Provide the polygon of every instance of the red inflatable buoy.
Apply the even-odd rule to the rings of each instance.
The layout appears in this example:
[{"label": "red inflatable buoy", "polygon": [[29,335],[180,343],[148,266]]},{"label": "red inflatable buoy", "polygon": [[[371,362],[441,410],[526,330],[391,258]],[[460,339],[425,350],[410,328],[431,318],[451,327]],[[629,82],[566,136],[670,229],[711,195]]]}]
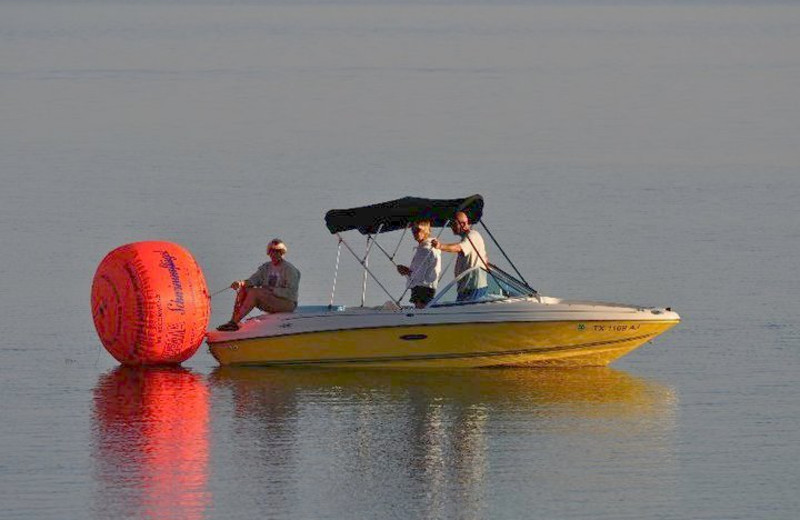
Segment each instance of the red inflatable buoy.
[{"label": "red inflatable buoy", "polygon": [[202,343],[209,323],[210,309],[208,290],[202,271],[190,253],[174,242],[148,241],[124,245],[110,252],[101,262],[96,271],[92,285],[91,304],[94,324],[103,345],[114,358],[126,365],[170,364],[181,363],[193,355]]}]

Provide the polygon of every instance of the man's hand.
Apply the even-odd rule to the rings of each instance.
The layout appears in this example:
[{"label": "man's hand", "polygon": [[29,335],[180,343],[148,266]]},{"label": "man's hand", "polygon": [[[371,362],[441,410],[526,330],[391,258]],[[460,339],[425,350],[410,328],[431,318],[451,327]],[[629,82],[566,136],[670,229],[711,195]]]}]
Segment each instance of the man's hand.
[{"label": "man's hand", "polygon": [[434,249],[438,249],[440,245],[440,243],[438,239],[437,238],[433,238],[431,241],[431,247]]},{"label": "man's hand", "polygon": [[406,266],[402,265],[398,265],[397,268],[398,273],[404,276],[408,276],[411,274],[411,270]]},{"label": "man's hand", "polygon": [[237,280],[232,283],[230,287],[233,289],[238,291],[241,288],[245,287],[245,281],[243,280]]}]

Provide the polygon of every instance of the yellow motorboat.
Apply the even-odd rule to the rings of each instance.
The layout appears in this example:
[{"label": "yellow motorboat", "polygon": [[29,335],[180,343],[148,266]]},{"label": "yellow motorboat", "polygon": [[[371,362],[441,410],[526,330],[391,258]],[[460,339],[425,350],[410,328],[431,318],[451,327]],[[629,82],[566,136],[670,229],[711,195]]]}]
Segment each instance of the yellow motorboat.
[{"label": "yellow motorboat", "polygon": [[[605,366],[678,324],[681,317],[669,308],[642,307],[612,303],[564,300],[541,295],[528,284],[482,222],[483,199],[479,194],[464,199],[436,200],[409,197],[366,207],[331,211],[325,216],[328,229],[338,237],[339,253],[343,245],[355,256],[364,269],[393,300],[379,307],[366,307],[363,295],[360,307],[333,305],[334,295],[327,306],[300,306],[295,313],[264,314],[243,322],[239,330],[230,332],[209,331],[206,338],[212,355],[223,365],[293,365],[458,368],[510,366],[549,367]],[[518,276],[512,275],[492,263],[474,267],[445,285],[425,308],[403,307],[383,286],[367,265],[371,247],[360,258],[340,235],[345,231],[356,230],[373,239],[380,234],[408,229],[411,222],[423,215],[431,219],[435,227],[446,227],[456,211],[465,211],[472,223],[480,223]],[[457,287],[460,279],[477,275],[485,276],[489,289],[476,299],[457,301]],[[379,246],[379,250],[392,260],[392,255]]]}]

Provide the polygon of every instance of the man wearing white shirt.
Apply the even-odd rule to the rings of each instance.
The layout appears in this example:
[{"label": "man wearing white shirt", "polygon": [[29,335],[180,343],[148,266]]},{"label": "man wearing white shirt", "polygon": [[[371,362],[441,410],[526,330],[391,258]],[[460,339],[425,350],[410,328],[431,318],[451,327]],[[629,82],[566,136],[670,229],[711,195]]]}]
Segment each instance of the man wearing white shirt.
[{"label": "man wearing white shirt", "polygon": [[434,297],[441,269],[441,255],[439,251],[433,248],[430,237],[431,231],[431,222],[427,220],[421,220],[412,224],[412,233],[418,245],[415,249],[415,253],[409,266],[398,265],[397,269],[400,274],[408,277],[407,287],[411,289],[410,301],[418,308],[424,308]]},{"label": "man wearing white shirt", "polygon": [[485,269],[488,269],[489,262],[482,236],[476,230],[472,229],[467,215],[462,210],[455,214],[451,224],[452,232],[461,238],[460,242],[445,244],[436,239],[432,239],[432,247],[439,250],[457,254],[454,272],[456,279],[461,273],[476,267],[483,267],[466,275],[459,280],[457,290],[457,301],[473,301],[482,299],[488,292],[488,283]]}]

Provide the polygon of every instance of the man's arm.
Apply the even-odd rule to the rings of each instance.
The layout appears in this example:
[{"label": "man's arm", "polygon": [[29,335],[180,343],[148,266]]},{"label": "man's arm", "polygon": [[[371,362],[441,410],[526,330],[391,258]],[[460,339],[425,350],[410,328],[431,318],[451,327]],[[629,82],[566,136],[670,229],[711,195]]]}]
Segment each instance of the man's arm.
[{"label": "man's arm", "polygon": [[262,285],[261,266],[260,268],[247,279],[237,280],[233,282],[230,286],[233,290],[238,290],[242,288],[249,288],[258,286]]},{"label": "man's arm", "polygon": [[431,242],[432,247],[439,250],[451,253],[462,253],[461,243],[442,243],[437,239],[433,238]]}]

